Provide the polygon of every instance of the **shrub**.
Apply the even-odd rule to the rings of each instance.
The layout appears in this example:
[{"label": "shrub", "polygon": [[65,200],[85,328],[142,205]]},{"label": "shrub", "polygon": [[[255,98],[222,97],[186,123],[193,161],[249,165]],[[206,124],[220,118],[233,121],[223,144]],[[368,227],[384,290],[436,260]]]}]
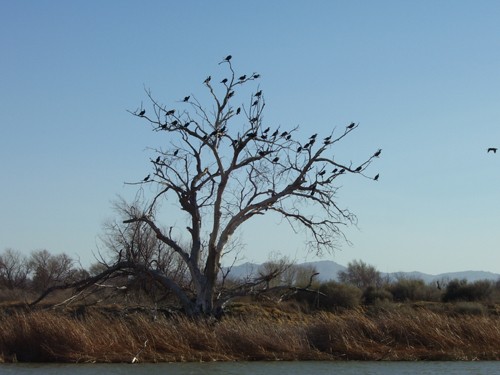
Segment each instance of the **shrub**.
[{"label": "shrub", "polygon": [[482,280],[469,284],[466,279],[460,280],[455,279],[449,282],[444,293],[442,298],[443,302],[464,301],[488,301],[491,297],[493,291],[493,287],[491,282],[487,280]]},{"label": "shrub", "polygon": [[388,291],[384,289],[378,288],[372,286],[368,286],[365,290],[362,295],[362,299],[364,304],[366,305],[370,305],[383,301],[391,301],[392,299],[392,294]]},{"label": "shrub", "polygon": [[299,293],[296,298],[299,301],[306,302],[311,309],[318,309],[328,311],[333,311],[341,309],[351,309],[359,306],[361,298],[361,292],[357,287],[332,281],[320,284],[318,289],[318,293]]}]

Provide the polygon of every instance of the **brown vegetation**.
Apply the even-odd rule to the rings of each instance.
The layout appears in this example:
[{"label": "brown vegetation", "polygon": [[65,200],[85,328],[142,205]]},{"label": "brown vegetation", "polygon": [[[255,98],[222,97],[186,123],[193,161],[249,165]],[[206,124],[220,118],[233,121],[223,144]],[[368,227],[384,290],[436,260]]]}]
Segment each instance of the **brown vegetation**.
[{"label": "brown vegetation", "polygon": [[184,361],[289,360],[444,360],[500,360],[500,318],[495,310],[464,309],[464,304],[459,310],[452,305],[439,304],[423,307],[419,305],[397,305],[392,303],[377,307],[336,312],[320,312],[304,315],[296,307],[285,310],[270,306],[243,304],[233,306],[233,312],[220,321],[210,320],[194,320],[181,316],[154,315],[154,311],[135,311],[112,308],[81,308],[70,311],[42,310],[32,311],[15,308],[4,308],[0,318],[2,329],[0,336],[0,358],[4,361],[38,362],[45,361],[72,362],[131,362],[134,357],[143,362]]}]

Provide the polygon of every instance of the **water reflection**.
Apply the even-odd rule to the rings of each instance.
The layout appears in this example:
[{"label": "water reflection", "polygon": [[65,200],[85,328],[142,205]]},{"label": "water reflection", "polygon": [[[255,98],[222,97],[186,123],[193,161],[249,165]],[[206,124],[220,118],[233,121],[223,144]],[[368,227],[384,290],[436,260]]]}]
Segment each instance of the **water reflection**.
[{"label": "water reflection", "polygon": [[307,374],[324,375],[391,375],[425,375],[429,374],[478,375],[488,375],[500,373],[500,363],[496,362],[323,362],[312,361],[308,362],[245,362],[187,363],[138,364],[134,365],[128,364],[6,364],[0,365],[0,374],[32,375],[36,374],[59,375],[85,375],[106,374],[127,375],[131,373],[139,375],[256,375],[303,375]]}]

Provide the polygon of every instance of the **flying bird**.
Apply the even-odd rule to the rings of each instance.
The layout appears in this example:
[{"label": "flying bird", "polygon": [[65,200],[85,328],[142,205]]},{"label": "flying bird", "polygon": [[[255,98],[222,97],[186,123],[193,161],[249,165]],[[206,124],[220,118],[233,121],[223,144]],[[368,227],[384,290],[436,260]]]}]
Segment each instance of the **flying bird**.
[{"label": "flying bird", "polygon": [[139,116],[142,116],[140,117],[144,116],[146,111],[144,109],[140,111]]},{"label": "flying bird", "polygon": [[185,98],[184,96],[183,102],[188,102],[190,98],[190,96],[186,96]]},{"label": "flying bird", "polygon": [[377,174],[374,178],[373,177],[374,181],[378,181],[379,177],[379,174]]},{"label": "flying bird", "polygon": [[498,149],[499,148],[491,147],[490,148],[489,147],[487,151],[489,154],[490,150],[491,152],[496,153]]}]

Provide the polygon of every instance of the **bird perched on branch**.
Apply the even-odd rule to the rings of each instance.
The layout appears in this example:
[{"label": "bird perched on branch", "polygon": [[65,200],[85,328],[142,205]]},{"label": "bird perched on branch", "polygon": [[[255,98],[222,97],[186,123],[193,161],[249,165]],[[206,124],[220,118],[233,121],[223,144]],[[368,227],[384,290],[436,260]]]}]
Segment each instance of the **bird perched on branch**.
[{"label": "bird perched on branch", "polygon": [[239,80],[242,81],[246,79],[246,75],[243,75],[239,77]]},{"label": "bird perched on branch", "polygon": [[146,111],[144,109],[139,112],[139,116],[142,116],[140,117],[144,116]]},{"label": "bird perched on branch", "polygon": [[375,157],[379,157],[381,153],[382,149],[379,149],[378,152],[377,150],[373,156]]},{"label": "bird perched on branch", "polygon": [[262,94],[262,90],[259,90],[258,92],[253,95],[256,97],[260,97]]},{"label": "bird perched on branch", "polygon": [[241,111],[241,109],[239,106],[236,111],[236,115],[239,115]]},{"label": "bird perched on branch", "polygon": [[356,172],[360,172],[362,170],[362,166],[360,166],[356,168],[355,171]]},{"label": "bird perched on branch", "polygon": [[211,78],[211,76],[208,76],[203,83],[206,84],[208,84],[210,82]]},{"label": "bird perched on branch", "polygon": [[352,123],[350,123],[347,127],[347,129],[351,129],[354,128],[355,124],[353,121]]},{"label": "bird perched on branch", "polygon": [[228,81],[227,77],[226,79],[225,77],[221,82],[222,84],[226,84]]},{"label": "bird perched on branch", "polygon": [[233,55],[230,55],[226,56],[227,57],[223,60],[229,62],[231,60],[232,56]]},{"label": "bird perched on branch", "polygon": [[378,174],[376,175],[375,175],[374,179],[373,177],[374,181],[378,181],[379,177],[379,174]]},{"label": "bird perched on branch", "polygon": [[499,148],[491,147],[490,148],[489,147],[487,151],[489,154],[490,150],[491,152],[496,153],[498,149]]},{"label": "bird perched on branch", "polygon": [[190,96],[186,96],[185,98],[184,96],[183,102],[188,102],[190,98]]},{"label": "bird perched on branch", "polygon": [[277,163],[279,161],[279,157],[275,157],[272,161],[272,163]]},{"label": "bird perched on branch", "polygon": [[150,179],[150,175],[148,174],[143,180],[143,182],[145,182],[149,180]]},{"label": "bird perched on branch", "polygon": [[170,116],[174,115],[175,111],[175,109],[173,109],[166,112],[167,117],[168,116]]}]

